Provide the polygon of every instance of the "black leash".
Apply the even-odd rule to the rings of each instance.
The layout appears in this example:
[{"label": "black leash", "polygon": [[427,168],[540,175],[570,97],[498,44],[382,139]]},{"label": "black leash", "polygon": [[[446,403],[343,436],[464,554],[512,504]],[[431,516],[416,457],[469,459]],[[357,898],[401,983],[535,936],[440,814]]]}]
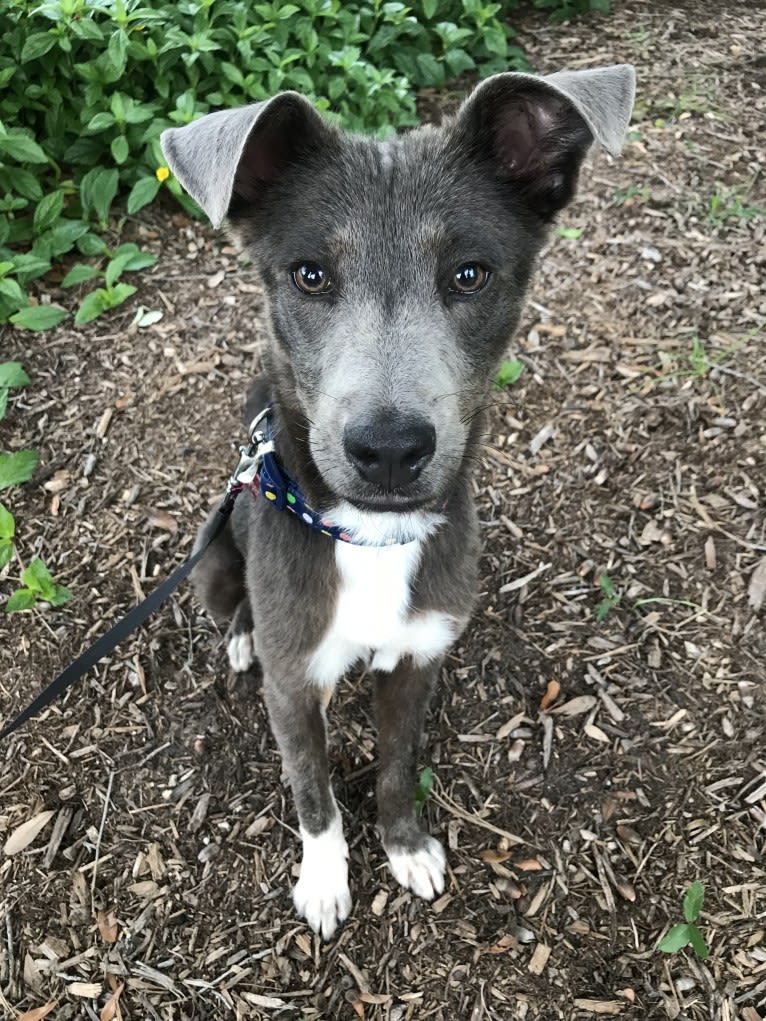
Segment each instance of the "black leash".
[{"label": "black leash", "polygon": [[205,554],[224,528],[232,512],[236,498],[245,486],[249,484],[266,451],[272,448],[264,432],[257,428],[271,409],[267,407],[252,422],[249,430],[250,444],[239,447],[240,458],[236,468],[228,482],[225,496],[206,543],[183,564],[179,567],[147,597],[85,651],[39,694],[34,701],[0,732],[0,742],[14,732],[28,720],[60,696],[93,666],[110,652],[135,630],[172,594]]},{"label": "black leash", "polygon": [[0,742],[14,732],[28,720],[60,696],[92,667],[134,631],[171,595],[197,564],[221,532],[232,512],[234,500],[232,496],[219,509],[217,519],[207,543],[182,564],[145,599],[97,640],[38,695],[36,699],[0,732]]}]

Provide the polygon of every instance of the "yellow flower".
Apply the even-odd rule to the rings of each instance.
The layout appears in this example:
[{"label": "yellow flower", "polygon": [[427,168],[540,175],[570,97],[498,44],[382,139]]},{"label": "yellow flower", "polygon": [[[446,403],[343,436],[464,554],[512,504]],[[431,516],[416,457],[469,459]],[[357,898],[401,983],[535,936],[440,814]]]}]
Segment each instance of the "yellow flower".
[{"label": "yellow flower", "polygon": [[156,169],[156,176],[159,181],[163,182],[169,178],[170,174],[169,168],[165,166],[161,166]]}]

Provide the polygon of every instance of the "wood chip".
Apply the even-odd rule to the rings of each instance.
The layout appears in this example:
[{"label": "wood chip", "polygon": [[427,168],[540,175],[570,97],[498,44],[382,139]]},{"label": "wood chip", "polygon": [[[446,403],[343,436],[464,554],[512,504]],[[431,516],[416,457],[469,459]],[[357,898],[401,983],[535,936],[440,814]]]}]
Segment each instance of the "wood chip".
[{"label": "wood chip", "polygon": [[67,990],[71,995],[83,998],[94,999],[100,996],[103,991],[103,987],[100,983],[74,982],[67,985]]},{"label": "wood chip", "polygon": [[705,558],[707,570],[716,570],[717,562],[717,556],[715,542],[712,535],[707,538],[704,547]]},{"label": "wood chip", "polygon": [[541,975],[547,965],[551,952],[551,948],[544,944],[538,942],[528,964],[528,971],[533,974],[537,975]]},{"label": "wood chip", "polygon": [[615,1016],[619,1015],[622,1011],[624,1005],[615,1000],[603,1001],[587,999],[574,999],[574,1006],[580,1009],[588,1011],[595,1014],[599,1014]]},{"label": "wood chip", "polygon": [[573,716],[580,715],[589,711],[597,704],[598,700],[596,696],[590,695],[580,695],[557,707],[550,710],[554,715]]},{"label": "wood chip", "polygon": [[750,582],[748,588],[748,600],[750,605],[754,610],[758,611],[763,604],[766,597],[766,555],[761,560],[751,576]]}]

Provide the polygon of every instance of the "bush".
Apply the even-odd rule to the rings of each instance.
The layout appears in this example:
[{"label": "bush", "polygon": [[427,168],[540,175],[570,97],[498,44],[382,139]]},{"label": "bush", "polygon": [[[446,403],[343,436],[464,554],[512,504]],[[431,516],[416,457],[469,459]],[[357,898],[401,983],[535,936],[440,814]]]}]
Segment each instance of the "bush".
[{"label": "bush", "polygon": [[[515,4],[477,0],[415,0],[410,4],[377,0],[297,0],[293,3],[253,3],[248,0],[15,0],[0,7],[0,209],[0,319],[31,329],[47,329],[68,315],[64,309],[30,303],[24,288],[72,250],[100,260],[98,267],[78,266],[70,284],[102,276],[117,259],[123,272],[148,264],[143,252],[125,264],[120,246],[110,247],[101,235],[111,226],[111,204],[122,191],[130,215],[152,201],[164,184],[191,213],[197,209],[163,167],[158,138],[164,127],[186,124],[209,110],[263,99],[285,88],[301,91],[350,129],[390,134],[398,127],[417,123],[413,88],[442,85],[467,71],[483,75],[525,64],[521,51],[509,43],[514,34],[503,18]],[[123,284],[90,305],[109,309],[127,298],[132,286]],[[534,0],[569,8],[603,0]]]}]

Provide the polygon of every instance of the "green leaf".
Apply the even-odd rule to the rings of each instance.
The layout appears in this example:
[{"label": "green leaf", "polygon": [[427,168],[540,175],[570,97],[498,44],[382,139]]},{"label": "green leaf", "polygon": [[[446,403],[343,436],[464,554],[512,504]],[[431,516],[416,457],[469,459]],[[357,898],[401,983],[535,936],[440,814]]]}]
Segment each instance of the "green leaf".
[{"label": "green leaf", "polygon": [[94,267],[84,264],[76,264],[66,275],[62,281],[61,287],[68,287],[72,286],[101,277],[103,273]]},{"label": "green leaf", "polygon": [[16,612],[29,609],[33,607],[37,600],[35,593],[26,588],[22,588],[15,591],[7,601],[5,607],[6,613]]},{"label": "green leaf", "polygon": [[524,364],[516,359],[503,361],[501,365],[495,381],[495,388],[502,389],[515,383],[524,371]]},{"label": "green leaf", "polygon": [[124,135],[119,135],[112,140],[110,147],[111,152],[115,162],[119,165],[123,164],[126,160],[129,154],[129,143]]},{"label": "green leaf", "polygon": [[610,576],[604,571],[599,578],[599,585],[606,596],[610,599],[614,597],[615,593],[614,587]]},{"label": "green leaf", "polygon": [[29,306],[20,310],[10,317],[10,322],[25,329],[36,331],[46,330],[55,327],[70,314],[64,309],[54,305],[45,306]]},{"label": "green leaf", "polygon": [[584,228],[576,227],[558,227],[556,232],[558,236],[568,239],[578,239],[584,233]]},{"label": "green leaf", "polygon": [[26,295],[17,280],[10,278],[0,279],[0,295],[4,296],[12,305],[15,310],[24,307],[29,303]]},{"label": "green leaf", "polygon": [[13,554],[13,543],[8,539],[0,538],[0,570],[8,564],[12,558]]},{"label": "green leaf", "polygon": [[50,32],[38,32],[30,35],[26,38],[21,55],[21,62],[26,63],[42,56],[50,50],[56,44],[56,36]]},{"label": "green leaf", "polygon": [[72,599],[73,595],[71,591],[65,587],[55,584],[53,592],[47,601],[54,607],[62,605],[68,602]]},{"label": "green leaf", "polygon": [[7,409],[9,391],[6,389],[0,389],[0,421],[2,421],[5,417]]},{"label": "green leaf", "polygon": [[434,777],[433,771],[431,767],[426,767],[421,771],[416,789],[415,796],[416,809],[420,814],[430,793],[433,787]]},{"label": "green leaf", "polygon": [[36,556],[24,570],[21,576],[22,583],[34,592],[38,594],[48,602],[53,597],[55,590],[55,585],[48,569],[40,557]]},{"label": "green leaf", "polygon": [[422,0],[422,7],[424,15],[427,20],[433,19],[438,7],[438,0]]},{"label": "green leaf", "polygon": [[658,949],[665,953],[674,953],[686,946],[692,941],[691,928],[688,924],[678,924],[671,928],[658,945]]},{"label": "green leaf", "polygon": [[33,221],[33,229],[37,236],[50,228],[58,221],[64,206],[64,192],[59,190],[45,195],[36,208]]},{"label": "green leaf", "polygon": [[42,163],[48,163],[48,158],[40,146],[30,137],[19,131],[12,134],[0,135],[0,151],[21,162]]},{"label": "green leaf", "polygon": [[108,308],[110,307],[106,297],[107,293],[102,287],[86,295],[81,303],[75,317],[75,325],[82,325],[92,321]]},{"label": "green leaf", "polygon": [[13,190],[32,202],[36,203],[41,201],[43,197],[43,192],[38,177],[30,172],[16,166],[13,170],[12,182]]},{"label": "green leaf", "polygon": [[155,265],[158,260],[157,256],[148,252],[141,251],[132,255],[125,266],[126,271],[132,272],[147,268]]},{"label": "green leaf", "polygon": [[100,111],[93,116],[86,126],[86,131],[94,133],[99,133],[112,127],[115,123],[115,119],[112,113],[107,111]]},{"label": "green leaf", "polygon": [[96,167],[85,175],[80,183],[80,194],[83,210],[86,214],[92,210],[100,223],[107,224],[110,206],[117,193],[119,182],[119,172],[115,169],[109,169]]},{"label": "green leaf", "polygon": [[691,945],[698,957],[702,959],[707,959],[710,953],[709,949],[698,928],[694,925],[690,923],[689,928],[690,941]]},{"label": "green leaf", "polygon": [[32,477],[40,456],[36,450],[26,449],[13,453],[0,453],[0,489],[4,489],[14,485],[25,483]]},{"label": "green leaf", "polygon": [[[29,377],[19,362],[6,362],[0,364],[0,387],[5,388],[17,388],[25,386],[30,383]],[[0,504],[0,516],[2,511]],[[0,536],[2,536],[2,530],[0,530]]]},{"label": "green leaf", "polygon": [[13,260],[15,274],[20,283],[24,285],[31,281],[45,274],[51,267],[50,261],[42,258],[31,253],[25,254],[14,255]]},{"label": "green leaf", "polygon": [[704,898],[704,887],[700,881],[695,881],[686,892],[683,903],[684,916],[687,922],[694,922],[698,919],[702,906]]},{"label": "green leaf", "polygon": [[109,298],[109,307],[115,307],[121,304],[125,301],[138,290],[135,286],[123,283],[117,283],[111,290]]},{"label": "green leaf", "polygon": [[0,502],[0,539],[8,541],[14,538],[15,532],[15,519],[9,510]]},{"label": "green leaf", "polygon": [[77,247],[80,252],[87,256],[95,256],[104,254],[107,250],[107,246],[103,239],[94,234],[88,233],[77,240]]},{"label": "green leaf", "polygon": [[127,212],[132,215],[154,200],[161,186],[161,182],[155,176],[140,178],[133,187],[128,197],[127,204]]}]

